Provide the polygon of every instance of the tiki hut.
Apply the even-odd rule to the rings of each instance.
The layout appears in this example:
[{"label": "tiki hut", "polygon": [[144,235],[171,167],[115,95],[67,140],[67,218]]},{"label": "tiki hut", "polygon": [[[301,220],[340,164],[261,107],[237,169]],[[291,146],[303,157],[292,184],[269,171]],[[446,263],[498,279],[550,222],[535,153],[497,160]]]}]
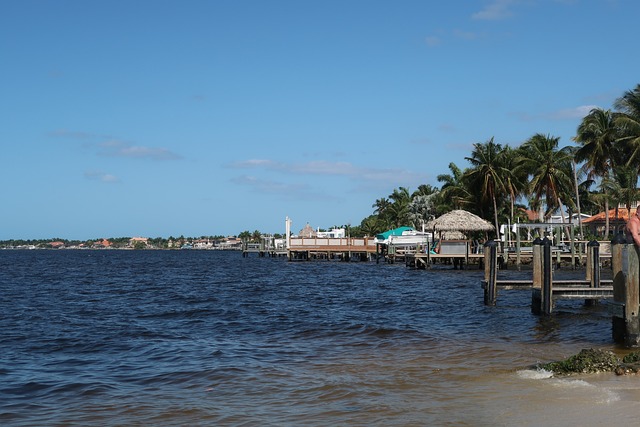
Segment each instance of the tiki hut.
[{"label": "tiki hut", "polygon": [[453,210],[427,223],[425,227],[436,232],[440,232],[457,231],[461,232],[478,231],[492,231],[495,227],[489,222],[476,215],[464,210]]}]

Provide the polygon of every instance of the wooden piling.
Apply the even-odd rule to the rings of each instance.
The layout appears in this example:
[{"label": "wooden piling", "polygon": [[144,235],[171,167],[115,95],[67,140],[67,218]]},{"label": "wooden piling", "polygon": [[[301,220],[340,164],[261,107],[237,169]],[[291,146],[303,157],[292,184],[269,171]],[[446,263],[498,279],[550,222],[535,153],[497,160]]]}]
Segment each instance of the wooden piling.
[{"label": "wooden piling", "polygon": [[542,285],[541,296],[542,314],[549,315],[552,311],[553,302],[552,299],[552,272],[551,249],[551,241],[545,237],[542,242],[543,259],[542,270]]},{"label": "wooden piling", "polygon": [[533,314],[541,314],[541,293],[543,277],[542,270],[543,259],[542,258],[542,241],[538,236],[532,243],[532,266],[533,270],[532,279],[532,291],[531,310]]},{"label": "wooden piling", "polygon": [[484,247],[485,275],[486,287],[484,291],[484,304],[486,305],[495,306],[497,297],[497,241],[491,240],[485,243]]},{"label": "wooden piling", "polygon": [[623,235],[619,234],[611,241],[613,277],[612,332],[614,341],[629,347],[636,347],[640,342],[640,320],[639,315],[640,297],[639,283],[640,275],[640,268],[638,250],[635,245],[626,243]]},{"label": "wooden piling", "polygon": [[[600,267],[599,242],[595,241],[590,241],[587,245],[587,259],[586,280],[588,280],[591,288],[596,288],[600,287]],[[598,301],[597,299],[585,299],[585,305],[596,305]]]}]

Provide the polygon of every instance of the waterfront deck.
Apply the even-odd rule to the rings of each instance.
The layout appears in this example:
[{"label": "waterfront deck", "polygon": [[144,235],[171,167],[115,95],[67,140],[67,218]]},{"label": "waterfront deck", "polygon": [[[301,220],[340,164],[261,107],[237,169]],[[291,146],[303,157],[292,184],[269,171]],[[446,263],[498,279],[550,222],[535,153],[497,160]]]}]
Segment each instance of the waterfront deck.
[{"label": "waterfront deck", "polygon": [[373,238],[291,238],[289,242],[288,256],[290,260],[300,260],[323,259],[325,260],[336,259],[347,261],[354,259],[365,261],[370,260],[374,255],[378,253],[378,248]]}]

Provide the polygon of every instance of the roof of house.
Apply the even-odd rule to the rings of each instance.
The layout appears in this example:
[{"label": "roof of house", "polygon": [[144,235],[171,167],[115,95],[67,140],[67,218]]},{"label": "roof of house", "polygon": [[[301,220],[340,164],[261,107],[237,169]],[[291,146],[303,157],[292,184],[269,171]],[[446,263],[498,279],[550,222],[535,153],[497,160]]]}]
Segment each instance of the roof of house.
[{"label": "roof of house", "polygon": [[[609,221],[628,221],[630,216],[627,208],[617,208],[617,218],[616,215],[616,208],[609,210]],[[606,220],[606,212],[601,212],[586,219],[582,220],[582,224],[588,224],[594,222],[601,222]],[[637,208],[631,208],[631,215],[635,214]]]}]

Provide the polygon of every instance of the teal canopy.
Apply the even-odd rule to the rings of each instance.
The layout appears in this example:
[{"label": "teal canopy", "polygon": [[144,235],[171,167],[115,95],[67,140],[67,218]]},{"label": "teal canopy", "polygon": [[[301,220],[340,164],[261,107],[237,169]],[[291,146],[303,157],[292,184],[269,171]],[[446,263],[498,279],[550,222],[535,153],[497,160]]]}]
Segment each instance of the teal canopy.
[{"label": "teal canopy", "polygon": [[398,228],[390,230],[387,231],[376,235],[376,239],[381,240],[385,240],[389,238],[391,236],[400,236],[405,231],[412,230],[414,229],[412,227],[404,226]]}]

